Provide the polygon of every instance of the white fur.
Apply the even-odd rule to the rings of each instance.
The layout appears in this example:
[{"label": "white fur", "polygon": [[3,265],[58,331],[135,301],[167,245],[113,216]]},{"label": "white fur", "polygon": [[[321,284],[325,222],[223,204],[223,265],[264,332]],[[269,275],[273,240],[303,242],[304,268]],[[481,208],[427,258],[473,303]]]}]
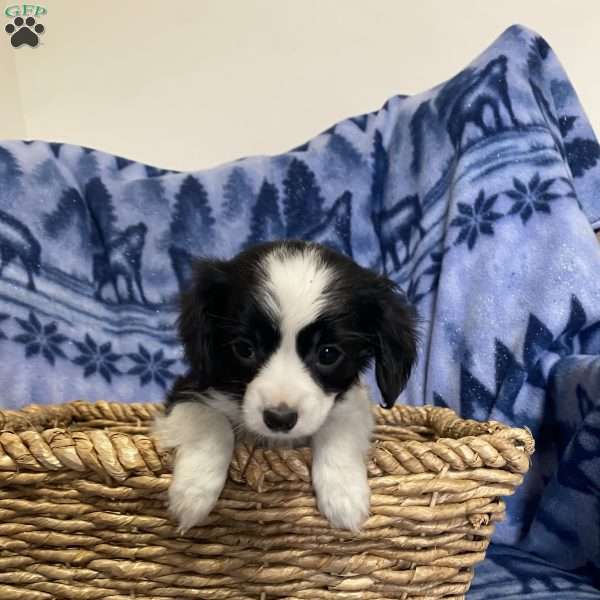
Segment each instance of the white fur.
[{"label": "white fur", "polygon": [[[334,275],[323,262],[316,249],[308,247],[303,253],[291,253],[278,249],[267,256],[264,265],[264,295],[262,299],[278,323],[282,337],[280,345],[247,388],[244,399],[243,417],[245,425],[250,431],[273,438],[289,439],[311,436],[320,428],[334,403],[335,394],[326,394],[311,376],[297,353],[296,346],[297,335],[302,328],[313,322],[320,314],[326,300],[325,290]],[[298,412],[298,422],[290,432],[277,434],[267,429],[263,421],[263,411],[267,408],[275,408],[283,404]]]},{"label": "white fur", "polygon": [[[310,375],[296,351],[295,345],[296,339],[295,334],[285,332],[279,348],[266,363],[251,383],[247,386],[243,406],[243,419],[246,427],[257,434],[274,438],[288,439],[311,436],[321,427],[334,403],[335,395],[325,393]],[[267,408],[275,408],[283,403],[299,413],[297,423],[289,433],[277,433],[269,430],[263,422],[263,411]]]},{"label": "white fur", "polygon": [[289,333],[296,333],[316,319],[320,313],[327,300],[324,291],[331,281],[334,274],[324,263],[317,249],[307,246],[303,252],[290,252],[285,249],[277,249],[266,256],[262,267],[264,271],[264,295],[262,299],[279,322],[282,330]]},{"label": "white fur", "polygon": [[[214,507],[223,488],[233,452],[234,436],[230,421],[222,411],[229,413],[231,418],[237,418],[231,402],[224,395],[212,392],[202,396],[205,403],[197,401],[177,403],[169,415],[157,417],[154,431],[162,448],[177,448],[172,484],[169,490],[169,508],[177,521],[181,533],[202,522]],[[368,391],[363,384],[357,384],[348,390],[342,399],[328,410],[323,423],[312,438],[313,457],[312,478],[320,512],[335,526],[357,532],[370,513],[370,491],[367,480],[366,462],[373,425]]]},{"label": "white fur", "polygon": [[169,508],[179,524],[179,532],[182,533],[203,521],[214,507],[224,486],[232,456],[234,444],[234,434],[230,422],[224,414],[197,401],[176,403],[169,415],[157,418],[154,431],[162,448],[177,448],[172,482],[169,491]]},{"label": "white fur", "polygon": [[359,383],[346,392],[344,399],[335,404],[324,424],[312,439],[313,456],[312,479],[318,502],[319,510],[333,526],[357,532],[369,515],[370,505],[370,489],[368,484],[366,462],[374,423],[370,408],[369,391]]},{"label": "white fur", "polygon": [[[278,249],[267,256],[263,265],[263,293],[259,300],[266,306],[278,323],[282,342],[246,389],[241,412],[238,402],[220,393],[209,390],[200,395],[201,403],[193,392],[189,400],[175,405],[170,415],[158,420],[156,430],[162,446],[177,448],[173,480],[169,491],[170,507],[183,531],[201,522],[213,508],[223,488],[233,451],[234,438],[232,426],[242,425],[248,430],[271,439],[283,441],[312,437],[313,457],[313,481],[320,511],[336,527],[358,531],[370,512],[370,491],[367,480],[366,461],[373,424],[368,393],[362,383],[351,387],[340,401],[335,402],[335,395],[326,393],[313,379],[298,354],[296,347],[298,332],[318,317],[327,301],[325,291],[335,273],[322,262],[317,250],[310,247],[300,254]],[[298,412],[298,422],[289,433],[275,433],[266,427],[262,418],[265,408],[276,408],[283,404]]]}]

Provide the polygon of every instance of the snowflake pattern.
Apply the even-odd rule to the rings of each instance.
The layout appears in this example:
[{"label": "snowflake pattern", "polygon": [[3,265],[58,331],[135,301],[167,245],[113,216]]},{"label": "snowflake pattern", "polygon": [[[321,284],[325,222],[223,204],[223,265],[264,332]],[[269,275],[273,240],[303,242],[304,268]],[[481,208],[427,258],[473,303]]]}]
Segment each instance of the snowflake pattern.
[{"label": "snowflake pattern", "polygon": [[507,196],[513,200],[513,205],[508,214],[513,215],[518,213],[524,225],[530,219],[534,212],[550,214],[551,212],[550,203],[560,197],[561,194],[549,191],[555,180],[553,177],[542,181],[538,172],[532,176],[527,186],[518,177],[513,178],[513,189],[504,192]]},{"label": "snowflake pattern", "polygon": [[498,193],[486,198],[483,188],[479,193],[473,205],[473,206],[464,203],[458,202],[457,205],[460,215],[456,216],[449,225],[460,228],[460,232],[455,241],[456,246],[466,241],[469,250],[472,250],[478,238],[479,234],[490,235],[494,235],[493,223],[504,216],[500,213],[494,212],[492,209],[498,197]]},{"label": "snowflake pattern", "polygon": [[58,333],[58,326],[54,320],[44,326],[31,310],[28,320],[18,318],[14,318],[25,332],[12,337],[14,341],[24,344],[25,348],[25,356],[29,357],[40,354],[54,367],[56,357],[66,358],[61,346],[68,338],[64,335]]},{"label": "snowflake pattern", "polygon": [[176,361],[176,359],[168,359],[164,357],[164,351],[161,349],[151,354],[142,344],[138,344],[138,353],[130,353],[127,355],[136,365],[129,370],[128,374],[139,376],[141,385],[144,386],[153,380],[157,383],[165,390],[167,386],[167,381],[175,378],[175,375],[169,369]]},{"label": "snowflake pattern", "polygon": [[122,374],[115,364],[123,356],[112,352],[112,342],[107,342],[99,346],[89,334],[85,335],[84,342],[75,341],[73,342],[81,354],[74,358],[73,362],[78,365],[84,367],[84,378],[89,377],[95,373],[99,373],[108,383],[111,383],[113,375],[120,375]]}]

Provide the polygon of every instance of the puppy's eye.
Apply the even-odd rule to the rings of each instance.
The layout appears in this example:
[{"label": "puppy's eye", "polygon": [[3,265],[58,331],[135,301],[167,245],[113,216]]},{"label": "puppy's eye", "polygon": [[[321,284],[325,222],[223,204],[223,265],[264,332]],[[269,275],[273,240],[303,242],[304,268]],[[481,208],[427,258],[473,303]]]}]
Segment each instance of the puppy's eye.
[{"label": "puppy's eye", "polygon": [[327,346],[322,346],[319,350],[317,358],[319,366],[327,367],[331,367],[337,364],[341,359],[343,355],[341,351],[338,347],[331,345],[325,345]]},{"label": "puppy's eye", "polygon": [[233,346],[234,353],[243,361],[247,362],[253,360],[255,356],[255,351],[252,343],[245,339],[239,339],[234,341]]}]

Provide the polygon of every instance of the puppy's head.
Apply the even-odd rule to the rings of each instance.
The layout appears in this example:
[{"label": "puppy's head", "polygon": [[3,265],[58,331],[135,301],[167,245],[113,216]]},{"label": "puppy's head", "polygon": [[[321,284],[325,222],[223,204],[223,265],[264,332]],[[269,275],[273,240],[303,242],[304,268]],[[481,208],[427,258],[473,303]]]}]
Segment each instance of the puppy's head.
[{"label": "puppy's head", "polygon": [[240,419],[247,429],[264,437],[286,439],[311,436],[321,427],[335,402],[343,402],[343,394],[355,384],[373,358],[376,362],[376,378],[386,407],[391,407],[406,383],[416,356],[415,313],[393,283],[327,248],[314,244],[287,241],[255,246],[229,261],[201,260],[196,263],[191,287],[182,296],[179,329],[193,379],[201,389],[213,389],[223,392],[237,403]]}]

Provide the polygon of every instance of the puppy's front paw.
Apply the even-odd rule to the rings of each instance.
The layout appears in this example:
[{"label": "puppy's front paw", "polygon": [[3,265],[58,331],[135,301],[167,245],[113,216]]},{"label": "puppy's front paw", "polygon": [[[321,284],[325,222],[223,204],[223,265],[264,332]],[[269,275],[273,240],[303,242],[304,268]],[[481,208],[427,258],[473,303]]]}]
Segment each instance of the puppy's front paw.
[{"label": "puppy's front paw", "polygon": [[202,523],[207,517],[217,503],[222,487],[217,487],[208,485],[203,485],[202,481],[192,483],[179,480],[175,477],[169,489],[169,511],[178,524],[178,533],[183,534],[191,528]]},{"label": "puppy's front paw", "polygon": [[184,446],[178,448],[175,462],[173,478],[169,491],[169,510],[179,525],[178,532],[183,533],[192,527],[201,524],[206,518],[215,506],[224,486],[227,474],[230,455],[222,453],[210,453],[204,448]]},{"label": "puppy's front paw", "polygon": [[313,483],[316,493],[319,510],[328,520],[333,527],[359,532],[362,525],[369,515],[370,509],[370,490],[365,469],[347,469],[333,465],[324,465],[313,468]]},{"label": "puppy's front paw", "polygon": [[179,525],[178,532],[183,533],[190,528],[203,522],[214,507],[223,489],[232,455],[234,440],[233,431],[227,417],[201,402],[183,400],[175,405],[168,416],[157,418],[154,430],[159,447],[164,448],[176,448],[172,482],[168,492],[170,512]]}]

